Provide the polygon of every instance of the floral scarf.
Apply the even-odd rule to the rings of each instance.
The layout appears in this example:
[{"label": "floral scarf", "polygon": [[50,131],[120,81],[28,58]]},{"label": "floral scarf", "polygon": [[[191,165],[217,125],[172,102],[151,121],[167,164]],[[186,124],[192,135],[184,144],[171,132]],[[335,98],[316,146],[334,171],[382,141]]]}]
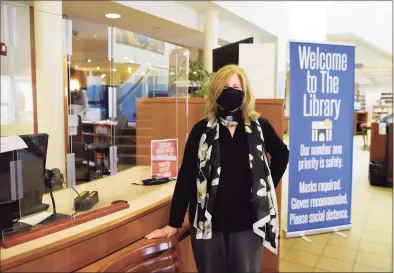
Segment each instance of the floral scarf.
[{"label": "floral scarf", "polygon": [[[278,244],[278,234],[279,230],[277,202],[274,185],[272,180],[267,157],[262,129],[258,120],[253,120],[249,123],[245,122],[245,130],[248,138],[250,167],[252,172],[252,203],[257,220],[253,225],[254,232],[263,238],[263,245],[275,254],[277,254]],[[197,230],[196,239],[210,239],[212,236],[212,216],[214,208],[216,194],[220,179],[220,173],[221,169],[220,160],[219,131],[219,123],[217,119],[213,119],[208,122],[204,132],[201,137],[198,151],[199,171],[197,178],[197,202],[196,215],[194,221],[194,226]]]}]

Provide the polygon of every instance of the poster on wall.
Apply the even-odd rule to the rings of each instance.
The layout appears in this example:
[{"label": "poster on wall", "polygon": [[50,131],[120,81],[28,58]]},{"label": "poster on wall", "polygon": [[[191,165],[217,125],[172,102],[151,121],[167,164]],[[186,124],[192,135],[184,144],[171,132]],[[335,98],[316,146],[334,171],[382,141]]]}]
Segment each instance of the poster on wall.
[{"label": "poster on wall", "polygon": [[292,237],[351,229],[352,172],[353,154],[354,87],[355,77],[355,47],[351,45],[344,45],[298,42],[290,42],[290,151],[289,173],[288,212],[286,236]]},{"label": "poster on wall", "polygon": [[165,51],[165,42],[160,41],[143,35],[128,31],[117,28],[116,29],[116,42],[122,44],[128,45],[146,50],[164,55]]},{"label": "poster on wall", "polygon": [[151,140],[151,171],[152,177],[157,178],[177,178],[178,162],[177,163],[178,156],[178,139],[167,139],[165,140]]}]

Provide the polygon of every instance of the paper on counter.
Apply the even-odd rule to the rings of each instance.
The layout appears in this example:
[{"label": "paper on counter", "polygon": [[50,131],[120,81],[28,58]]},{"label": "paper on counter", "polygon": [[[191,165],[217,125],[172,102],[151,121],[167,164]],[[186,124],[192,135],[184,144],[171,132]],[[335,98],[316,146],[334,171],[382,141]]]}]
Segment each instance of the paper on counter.
[{"label": "paper on counter", "polygon": [[27,148],[28,146],[27,145],[22,138],[17,135],[13,135],[9,136],[1,137],[0,142],[1,143],[0,148],[0,153],[3,153],[16,150],[23,149]]},{"label": "paper on counter", "polygon": [[25,217],[19,220],[19,222],[22,222],[28,224],[32,226],[34,226],[40,223],[48,218],[54,213],[51,212],[45,211],[29,216]]}]

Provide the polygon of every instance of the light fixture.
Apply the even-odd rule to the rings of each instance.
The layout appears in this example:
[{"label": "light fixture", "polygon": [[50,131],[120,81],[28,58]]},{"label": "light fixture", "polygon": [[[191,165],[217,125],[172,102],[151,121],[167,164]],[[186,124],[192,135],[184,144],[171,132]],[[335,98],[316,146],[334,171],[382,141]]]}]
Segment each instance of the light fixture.
[{"label": "light fixture", "polygon": [[121,15],[117,13],[109,13],[105,14],[105,17],[111,19],[117,19],[121,18]]},{"label": "light fixture", "polygon": [[101,77],[103,79],[107,76],[104,74],[102,74]]},{"label": "light fixture", "polygon": [[115,72],[118,70],[116,68],[112,70]]},{"label": "light fixture", "polygon": [[126,60],[129,58],[126,56],[123,58]]},{"label": "light fixture", "polygon": [[75,65],[75,68],[78,68],[78,65]]},{"label": "light fixture", "polygon": [[95,39],[97,36],[97,34],[94,34]]},{"label": "light fixture", "polygon": [[87,59],[87,62],[90,63],[91,61],[91,59]]},{"label": "light fixture", "polygon": [[101,67],[96,67],[97,70],[101,69],[99,68]]},{"label": "light fixture", "polygon": [[155,58],[155,55],[152,55],[152,58]]}]

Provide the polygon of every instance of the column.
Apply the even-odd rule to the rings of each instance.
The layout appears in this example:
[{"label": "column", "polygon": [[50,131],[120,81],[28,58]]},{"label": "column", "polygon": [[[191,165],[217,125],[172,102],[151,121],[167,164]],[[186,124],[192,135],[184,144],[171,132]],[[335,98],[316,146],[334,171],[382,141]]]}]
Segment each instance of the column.
[{"label": "column", "polygon": [[65,144],[65,96],[63,72],[63,39],[62,10],[62,1],[34,1],[34,27],[35,43],[36,65],[37,108],[38,122],[38,133],[47,133],[49,137],[46,164],[47,169],[57,168],[65,175],[66,166],[65,161],[66,157]]},{"label": "column", "polygon": [[204,63],[204,67],[208,72],[212,72],[213,68],[213,53],[212,51],[217,47],[218,43],[218,11],[216,10],[210,9],[205,12],[204,23],[204,53],[203,57]]}]

